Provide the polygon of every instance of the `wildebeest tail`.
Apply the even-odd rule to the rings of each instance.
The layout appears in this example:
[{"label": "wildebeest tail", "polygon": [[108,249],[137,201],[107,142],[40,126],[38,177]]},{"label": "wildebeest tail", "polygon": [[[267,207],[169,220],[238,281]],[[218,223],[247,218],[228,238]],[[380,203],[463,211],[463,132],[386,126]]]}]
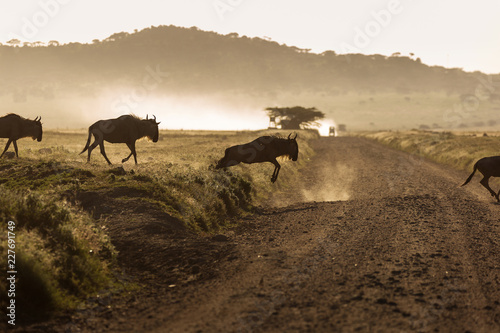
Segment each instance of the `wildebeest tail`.
[{"label": "wildebeest tail", "polygon": [[89,127],[88,139],[84,148],[80,154],[84,153],[89,147],[90,146],[91,136],[91,132]]},{"label": "wildebeest tail", "polygon": [[477,161],[476,164],[474,166],[473,172],[471,174],[464,183],[465,184],[460,185],[463,186],[464,186],[470,182],[475,173],[477,169],[477,163],[478,165]]}]

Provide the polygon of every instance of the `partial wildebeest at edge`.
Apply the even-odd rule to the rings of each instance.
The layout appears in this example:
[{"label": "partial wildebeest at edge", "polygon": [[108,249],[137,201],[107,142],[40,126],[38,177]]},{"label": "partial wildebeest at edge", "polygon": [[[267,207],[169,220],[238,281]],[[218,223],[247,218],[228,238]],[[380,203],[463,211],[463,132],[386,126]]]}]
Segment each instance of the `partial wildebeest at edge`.
[{"label": "partial wildebeest at edge", "polygon": [[500,192],[496,193],[491,189],[488,182],[490,177],[500,177],[500,156],[494,156],[490,157],[486,157],[479,160],[475,163],[473,171],[471,174],[462,186],[468,184],[474,175],[477,169],[483,174],[484,178],[480,182],[490,193],[494,197],[500,202],[499,196]]},{"label": "partial wildebeest at edge", "polygon": [[298,145],[296,140],[297,134],[292,138],[290,133],[287,139],[275,136],[262,136],[251,142],[246,144],[233,146],[226,149],[224,157],[217,162],[216,169],[233,166],[242,162],[248,164],[266,162],[270,162],[274,164],[275,168],[271,178],[271,182],[276,182],[281,167],[276,158],[282,156],[287,157],[296,162],[298,158]]},{"label": "partial wildebeest at edge", "polygon": [[[112,143],[126,143],[131,152],[130,155],[122,160],[122,163],[126,162],[133,154],[136,165],[137,159],[135,145],[136,140],[146,137],[157,143],[159,137],[158,126],[160,122],[156,122],[156,117],[153,119],[141,119],[133,115],[124,115],[114,119],[102,120],[98,121],[89,127],[88,140],[81,154],[88,150],[88,156],[87,161],[89,163],[92,150],[99,145],[101,153],[104,157],[108,164],[112,164],[107,157],[104,148],[104,141]],[[90,145],[92,134],[96,140]]]},{"label": "partial wildebeest at edge", "polygon": [[38,117],[34,120],[30,120],[22,117],[16,114],[10,114],[5,115],[7,116],[0,117],[0,138],[8,138],[8,140],[4,150],[0,156],[0,159],[8,149],[12,142],[15,150],[16,157],[18,157],[18,149],[16,141],[21,138],[28,137],[32,137],[33,140],[41,141],[43,132],[42,127],[41,121],[41,117]]}]

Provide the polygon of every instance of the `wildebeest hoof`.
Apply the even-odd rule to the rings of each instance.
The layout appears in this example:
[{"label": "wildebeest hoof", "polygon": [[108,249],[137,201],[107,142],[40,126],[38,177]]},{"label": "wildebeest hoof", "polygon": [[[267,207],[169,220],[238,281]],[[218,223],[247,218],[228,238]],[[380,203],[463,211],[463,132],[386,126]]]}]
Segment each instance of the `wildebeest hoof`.
[{"label": "wildebeest hoof", "polygon": [[124,163],[129,159],[122,159],[122,161],[120,162]]}]

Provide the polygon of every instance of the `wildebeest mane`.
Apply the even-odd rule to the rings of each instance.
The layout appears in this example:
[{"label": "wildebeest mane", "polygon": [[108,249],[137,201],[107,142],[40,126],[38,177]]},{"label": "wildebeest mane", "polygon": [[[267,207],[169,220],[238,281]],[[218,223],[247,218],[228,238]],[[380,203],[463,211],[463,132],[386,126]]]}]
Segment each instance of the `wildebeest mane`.
[{"label": "wildebeest mane", "polygon": [[[13,113],[9,113],[4,116],[0,118],[16,118],[20,120],[27,121],[25,120],[30,121],[31,121],[30,119],[23,117],[20,115]],[[37,120],[38,116],[35,120],[36,122]]]},{"label": "wildebeest mane", "polygon": [[123,115],[118,117],[118,119],[124,118],[128,118],[130,117],[134,119],[135,120],[141,121],[142,119],[134,114],[130,114],[126,115]]},{"label": "wildebeest mane", "polygon": [[[288,138],[284,137],[279,134],[268,135],[271,139],[270,144],[272,144],[279,145],[287,142],[288,140]],[[291,160],[292,158],[289,154],[286,154],[278,156],[279,159],[287,160]]]},{"label": "wildebeest mane", "polygon": [[25,120],[27,119],[17,114],[12,113],[8,113],[8,114],[4,116],[4,118],[11,117],[20,119]]}]

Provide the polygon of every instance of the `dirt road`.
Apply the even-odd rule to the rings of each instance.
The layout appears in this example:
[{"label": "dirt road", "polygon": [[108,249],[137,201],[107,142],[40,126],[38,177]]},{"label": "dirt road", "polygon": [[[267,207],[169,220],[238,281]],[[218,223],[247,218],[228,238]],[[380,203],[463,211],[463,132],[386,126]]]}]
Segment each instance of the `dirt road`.
[{"label": "dirt road", "polygon": [[[148,224],[127,224],[125,217],[110,232],[118,249],[122,266],[132,279],[137,278],[148,287],[140,292],[131,291],[127,298],[97,300],[94,308],[69,317],[61,327],[69,331],[240,332],[500,332],[500,208],[480,185],[478,176],[466,187],[459,187],[469,174],[452,170],[360,138],[342,137],[318,139],[314,147],[317,153],[293,189],[276,195],[272,205],[242,219],[239,227],[225,233],[225,237],[195,237],[179,232],[177,237],[165,238],[161,232],[161,216],[148,217]],[[134,233],[148,236],[137,240]]]}]

